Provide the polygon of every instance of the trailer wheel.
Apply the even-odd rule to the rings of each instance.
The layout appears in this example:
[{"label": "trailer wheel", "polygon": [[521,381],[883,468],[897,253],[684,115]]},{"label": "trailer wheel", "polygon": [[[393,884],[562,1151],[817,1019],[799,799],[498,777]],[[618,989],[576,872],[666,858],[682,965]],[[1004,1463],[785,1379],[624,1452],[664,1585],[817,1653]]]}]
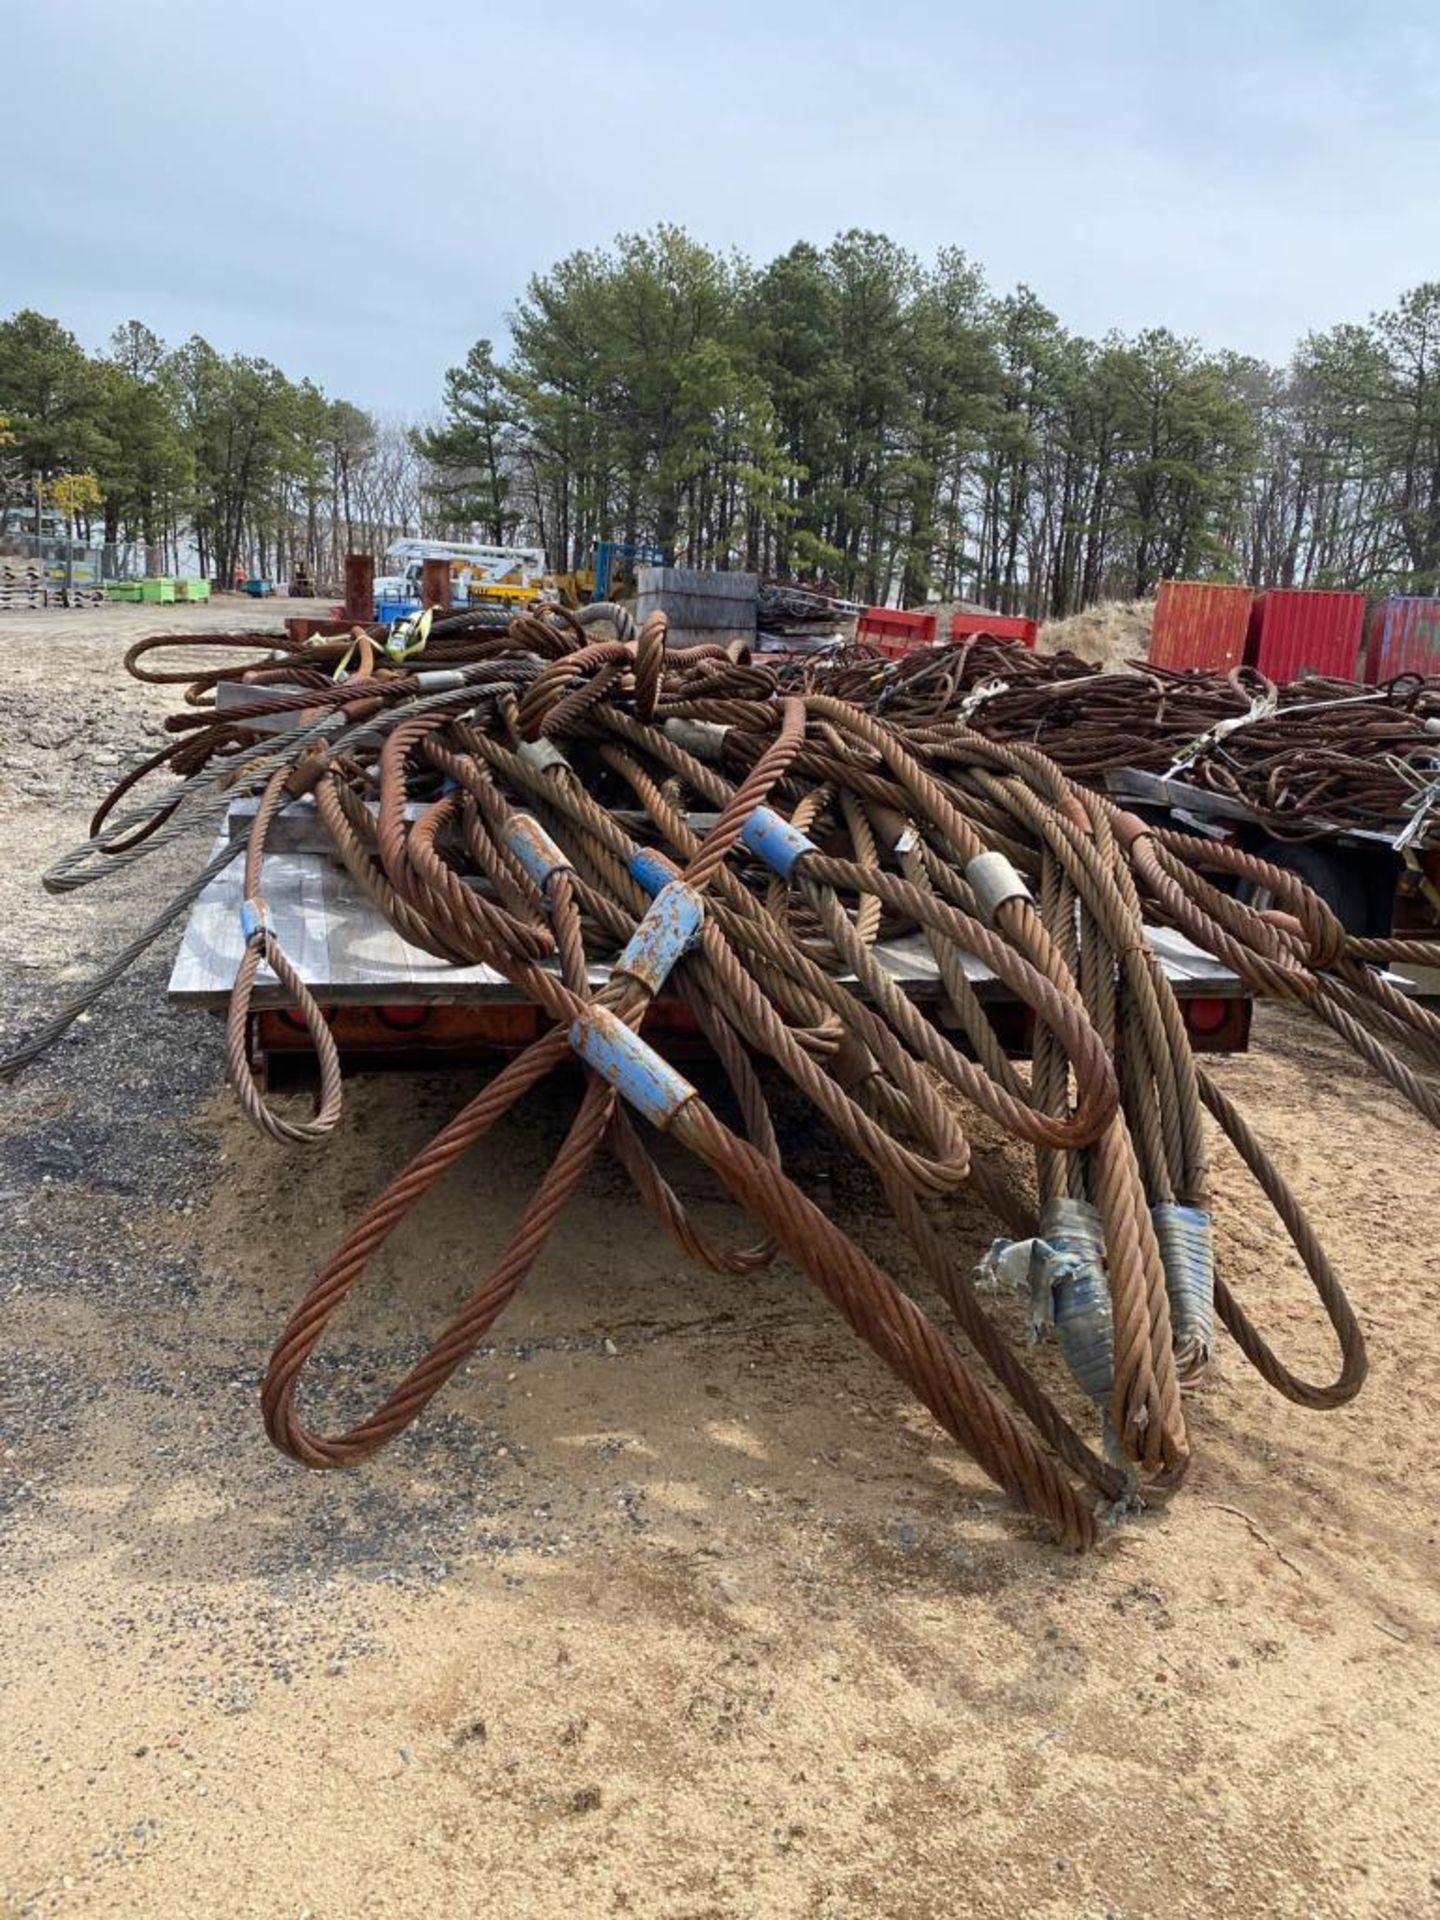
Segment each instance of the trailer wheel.
[{"label": "trailer wheel", "polygon": [[[1370,932],[1371,908],[1369,893],[1360,864],[1349,854],[1310,842],[1292,842],[1267,841],[1255,850],[1257,857],[1298,877],[1332,910],[1348,934],[1365,938]],[[1250,906],[1263,909],[1276,904],[1270,890],[1245,882],[1236,892]]]}]

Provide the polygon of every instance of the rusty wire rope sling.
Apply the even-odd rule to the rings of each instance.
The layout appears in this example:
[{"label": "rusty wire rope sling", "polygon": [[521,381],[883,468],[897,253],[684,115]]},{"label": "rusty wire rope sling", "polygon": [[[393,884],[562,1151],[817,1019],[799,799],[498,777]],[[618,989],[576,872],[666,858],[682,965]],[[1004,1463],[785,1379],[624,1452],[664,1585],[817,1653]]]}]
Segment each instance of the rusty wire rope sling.
[{"label": "rusty wire rope sling", "polygon": [[[1359,1332],[1302,1213],[1234,1109],[1196,1070],[1173,995],[1142,939],[1131,825],[1042,760],[949,730],[942,754],[923,727],[910,738],[839,700],[775,701],[772,678],[702,651],[666,657],[653,628],[636,642],[591,640],[583,624],[530,618],[512,624],[510,646],[533,670],[529,685],[466,719],[413,707],[328,740],[305,774],[337,852],[407,939],[421,931],[434,951],[494,965],[557,1022],[436,1138],[365,1213],[281,1335],[264,1388],[265,1421],[279,1445],[318,1466],[359,1458],[401,1429],[471,1350],[517,1287],[598,1144],[609,1145],[684,1250],[727,1272],[747,1271],[770,1251],[711,1246],[664,1183],[618,1095],[703,1159],[990,1475],[1075,1546],[1094,1539],[1095,1515],[1071,1474],[1108,1502],[1130,1493],[1137,1468],[1162,1486],[1183,1474],[1189,1450],[1178,1388],[1205,1364],[1211,1297],[1242,1348],[1273,1384],[1305,1405],[1336,1404],[1356,1392],[1365,1368]],[[311,1432],[294,1403],[299,1373],[335,1308],[408,1206],[532,1085],[577,1052],[590,1069],[572,1132],[489,1279],[376,1414],[334,1439]],[[1297,1381],[1271,1352],[1213,1268],[1198,1108],[1202,1100],[1216,1112],[1290,1230],[1342,1343],[1342,1372],[1328,1387]],[[1020,1235],[992,1264],[1022,1271],[1037,1326],[1053,1326],[1077,1378],[1108,1410],[1099,1453],[1076,1431],[1004,1335],[928,1209],[971,1171],[955,1104],[977,1102],[1038,1153],[1041,1218],[979,1162],[975,1185]],[[771,1056],[877,1174],[895,1217],[1021,1423],[911,1299],[785,1179],[747,1048]],[[732,1134],[635,1031],[666,976],[696,1013],[732,1083],[753,1145]],[[970,1062],[890,986],[871,949],[885,918],[921,928],[935,953],[952,1015],[978,1057]],[[957,961],[980,956],[1036,1011],[1039,1037],[1030,1088],[1005,1057]],[[1295,882],[1293,935],[1252,914],[1239,927],[1285,948],[1266,962],[1286,989],[1337,927]],[[632,839],[568,763],[567,750],[640,805],[650,845]],[[623,952],[600,995],[586,986],[588,948]],[[718,810],[703,840],[685,823],[686,793]],[[409,781],[440,793],[407,825]],[[264,802],[246,853],[259,874],[267,813]],[[484,878],[488,895],[463,884],[465,865]],[[835,976],[854,971],[870,1005]],[[383,733],[378,769],[362,762]]]},{"label": "rusty wire rope sling", "polygon": [[[1407,674],[1376,689],[1312,677],[1281,689],[1248,668],[1224,675],[1156,669],[1107,674],[1069,655],[1037,655],[1012,642],[977,635],[957,645],[888,662],[859,647],[834,662],[782,668],[782,684],[829,691],[886,718],[937,757],[958,726],[1016,746],[1037,745],[1076,779],[1087,782],[1126,765],[1165,770],[1183,763],[1187,779],[1244,799],[1277,836],[1293,838],[1404,816],[1401,839],[1427,827],[1427,805],[1440,806],[1440,681]],[[1286,942],[1282,925],[1310,913],[1314,895],[1292,872],[1234,846],[1156,825],[1153,857],[1145,855],[1147,907],[1233,968],[1257,994],[1303,1000],[1434,1124],[1440,1124],[1440,1095],[1394,1051],[1397,1042],[1418,1052],[1427,1068],[1440,1067],[1440,1018],[1390,985],[1377,969],[1393,963],[1440,966],[1440,942],[1401,937]],[[1322,828],[1303,811],[1317,795],[1296,782],[1296,770],[1311,767],[1323,741],[1331,828]],[[1203,883],[1206,871],[1263,891],[1277,901],[1280,911],[1247,916],[1222,888]],[[1247,778],[1252,761],[1266,771],[1263,788]]]},{"label": "rusty wire rope sling", "polygon": [[[856,1328],[909,1380],[943,1422],[1001,1483],[1051,1520],[1064,1539],[1080,1545],[1093,1535],[1091,1515],[917,1307],[780,1175],[771,1160],[728,1132],[689,1087],[633,1036],[633,1023],[668,970],[664,942],[638,933],[616,964],[611,983],[593,1002],[578,989],[584,976],[570,965],[571,988],[550,975],[517,965],[512,953],[485,952],[544,1006],[567,1020],[506,1071],[375,1204],[328,1268],[278,1345],[266,1390],[267,1422],[279,1442],[317,1465],[355,1457],[398,1430],[475,1343],[521,1277],[564,1196],[592,1153],[615,1108],[615,1092],[588,1094],[570,1138],[490,1282],[373,1420],[329,1443],[300,1426],[293,1415],[293,1380],[324,1324],[397,1214],[522,1091],[575,1047],[604,1084],[608,1080],[711,1165],[820,1285]],[[669,879],[658,893],[662,914],[675,910],[677,886],[687,909],[676,925],[695,933],[703,924],[700,890],[719,872],[727,849],[753,820],[757,794],[769,788],[778,759],[773,752],[743,785],[684,882]],[[537,870],[554,896],[557,931],[566,929],[569,891],[584,891],[561,855]],[[933,1161],[936,1182],[953,1185],[964,1173],[963,1147],[943,1117],[937,1125],[951,1162]],[[538,822],[511,824],[510,851],[544,843]],[[408,746],[403,725],[387,741],[387,763],[395,768]],[[933,1103],[920,1075],[902,1067],[916,1100]],[[633,1166],[638,1142],[633,1136],[620,1156]],[[777,757],[787,759],[794,746],[781,737]],[[423,819],[411,837],[434,839]]]},{"label": "rusty wire rope sling", "polygon": [[[1138,1398],[1125,1417],[1137,1450],[1141,1449],[1146,1464],[1173,1473],[1183,1465],[1185,1454],[1183,1434],[1178,1417],[1178,1397],[1168,1375],[1168,1339],[1154,1337],[1153,1327],[1147,1340],[1142,1324],[1143,1313],[1134,1310],[1135,1287],[1130,1290],[1130,1338],[1122,1358],[1122,1366],[1129,1369],[1131,1376],[1129,1391],[1133,1397],[1137,1391],[1136,1380],[1144,1383],[1138,1390]],[[337,1273],[328,1270],[314,1294],[292,1324],[289,1341],[283,1338],[277,1353],[277,1362],[284,1356],[282,1371],[286,1387],[267,1398],[267,1413],[274,1433],[281,1418],[289,1420],[293,1404],[288,1396],[293,1391],[291,1364],[294,1354],[302,1349],[308,1351],[334,1304],[363,1269],[363,1256],[357,1267],[356,1260],[367,1252],[366,1239],[379,1231],[388,1231],[397,1193],[407,1202],[417,1189],[403,1184],[413,1176],[427,1185],[438,1169],[436,1163],[427,1160],[423,1167],[418,1166],[388,1193],[349,1239],[337,1258],[339,1291],[335,1292]],[[479,1336],[471,1314],[451,1329],[428,1364],[430,1369],[422,1378],[407,1381],[372,1423],[335,1442],[323,1443],[317,1436],[282,1430],[277,1435],[285,1444],[288,1440],[302,1456],[329,1461],[335,1458],[352,1457],[392,1431],[415,1411],[418,1404],[432,1392]],[[1357,1333],[1340,1296],[1322,1265],[1323,1259],[1315,1248],[1309,1247],[1311,1269],[1320,1268],[1317,1280],[1341,1335],[1346,1357],[1340,1380],[1332,1388],[1310,1389],[1286,1376],[1277,1361],[1269,1365],[1269,1376],[1293,1391],[1297,1397],[1313,1399],[1315,1403],[1346,1397],[1358,1386],[1363,1366],[1363,1353]],[[1158,1303],[1161,1329],[1164,1333],[1165,1291],[1164,1257],[1159,1247],[1146,1244],[1141,1247],[1141,1263],[1149,1268],[1144,1277],[1146,1304],[1152,1312]],[[915,1203],[913,1188],[907,1192],[902,1183],[897,1193],[897,1182],[892,1172],[886,1187],[898,1214],[914,1238],[934,1240],[933,1234],[927,1235],[924,1222]],[[1076,1436],[1070,1435],[1061,1449],[1072,1465],[1089,1465],[1091,1480],[1109,1493],[1117,1492],[1125,1483],[1106,1473],[1091,1460],[1086,1461],[1086,1450]],[[693,1106],[694,1096],[687,1094],[676,1111],[680,1113],[691,1111],[692,1121],[681,1125],[679,1137],[715,1165],[713,1154],[706,1154],[702,1142],[707,1141],[714,1148],[714,1140],[705,1130],[708,1123],[702,1122],[698,1136],[692,1137],[694,1119],[704,1110]],[[433,820],[428,827],[419,824],[409,838],[418,846],[426,847],[424,859],[429,866],[429,879],[436,880],[437,872],[433,864],[433,839],[440,823]],[[1039,1418],[1048,1438],[1055,1440],[1058,1432],[1064,1430],[1036,1395],[1023,1388],[1019,1390],[1030,1403],[1025,1410],[1032,1412],[1040,1408]],[[747,1203],[764,1217],[767,1211],[765,1203],[775,1184],[773,1173],[761,1180],[762,1194],[753,1187],[746,1189]],[[391,874],[392,881],[400,881],[404,858],[403,845],[396,840],[394,824],[398,816],[393,805],[390,809],[391,833],[390,858],[396,869]],[[930,1247],[932,1267],[938,1266],[951,1293],[960,1295],[964,1292],[954,1273],[946,1270],[943,1255],[937,1259],[935,1248]],[[1134,1219],[1138,1210],[1132,1203],[1130,1220],[1124,1221],[1120,1232],[1142,1242],[1146,1242],[1146,1232]],[[397,729],[386,746],[392,769],[403,759],[401,730]],[[483,1303],[482,1317],[485,1325],[489,1325],[499,1305],[489,1291],[483,1289],[478,1299]],[[968,1331],[984,1321],[973,1299],[966,1303],[962,1316]],[[498,1108],[495,1104],[501,1096],[487,1090],[489,1097],[482,1096],[484,1126],[491,1124]],[[531,1243],[544,1223],[538,1216],[528,1215],[523,1230],[527,1237],[525,1252],[529,1253]],[[782,859],[786,878],[800,860],[801,852],[818,856],[818,850],[811,848],[796,849],[791,843],[792,857]],[[1207,1331],[1191,1326],[1185,1332],[1192,1349],[1198,1344],[1202,1350],[1208,1339]],[[694,780],[700,770],[692,763],[687,767],[677,760],[679,750],[672,747],[668,755],[672,770],[687,770]],[[506,1299],[517,1282],[519,1275],[504,1271],[497,1285]],[[899,1369],[914,1381],[913,1356],[907,1355],[899,1359]],[[918,1383],[917,1390],[934,1405],[934,1381]],[[752,850],[765,851],[765,836],[751,828]],[[1014,1392],[1016,1384],[1016,1370],[1002,1365],[1005,1382]],[[486,958],[504,969],[505,954],[486,949]],[[1125,1186],[1126,1169],[1111,1170],[1111,1183]],[[973,925],[967,932],[967,943],[972,950],[980,943]],[[753,1043],[758,1040],[762,1046],[768,1037],[773,1042],[774,1036],[752,1032],[746,1036]],[[922,1101],[924,1097],[915,1087],[913,1078],[903,1092]],[[765,1222],[789,1244],[790,1239],[771,1217]],[[1067,1529],[1063,1523],[1060,1530],[1072,1539],[1076,1537],[1073,1513]],[[854,879],[853,873],[842,873],[832,868],[827,877],[834,879]],[[530,981],[529,988],[545,1004],[545,989]],[[1051,1499],[1042,1509],[1054,1520],[1053,1489],[1047,1489]],[[772,852],[776,833],[785,842],[783,823],[776,823],[772,832]],[[592,705],[592,719],[621,716],[606,716],[602,706]],[[536,756],[532,756],[532,776],[545,781],[549,776],[534,768]],[[805,1249],[790,1244],[790,1248],[805,1265]],[[1249,1340],[1250,1348],[1258,1355],[1261,1351],[1257,1335]],[[982,1452],[976,1453],[992,1471],[995,1462]],[[1192,1350],[1188,1358],[1192,1367],[1203,1354]],[[1160,1205],[1177,1209],[1186,1203],[1167,1200]],[[624,978],[629,970],[622,960],[616,972]],[[932,1032],[916,1016],[916,1026],[927,1035]],[[969,1439],[972,1451],[977,1451],[976,1436],[972,1428]],[[494,868],[499,864],[498,849],[487,864]],[[1010,1476],[1001,1474],[1002,1484],[1014,1485]],[[832,931],[838,926],[832,911],[829,916]],[[747,803],[753,796],[748,787],[743,793]],[[713,860],[707,870],[707,878],[715,872]],[[1201,1264],[1208,1256],[1208,1248],[1201,1250]],[[955,1431],[956,1423],[953,1417],[945,1422]],[[659,1078],[659,1071],[652,1061],[650,1070]],[[1112,1208],[1123,1205],[1111,1195]],[[712,787],[710,797],[716,799],[722,798]],[[888,1356],[893,1364],[898,1364],[893,1350]],[[612,1033],[611,1040],[614,1046],[622,1045]],[[571,1038],[576,1038],[576,1026],[571,1026]],[[1038,1505],[1034,1497],[1028,1497],[1028,1504]],[[517,1078],[524,1071],[517,1062]],[[726,1177],[726,1167],[720,1166],[722,1178]],[[1180,1035],[1182,1050],[1185,1045],[1181,1028]],[[1175,1027],[1172,1004],[1172,1033]],[[852,960],[856,957],[853,952],[846,956]],[[973,1084],[965,1090],[973,1094]],[[994,1350],[995,1343],[989,1340],[988,1345]],[[469,843],[474,850],[473,834]],[[477,1116],[472,1124],[481,1124]],[[633,850],[630,856],[632,862],[636,855]],[[1013,1127],[1014,1112],[1009,1117]],[[1172,1232],[1170,1236],[1172,1242],[1177,1236]],[[1159,1381],[1151,1377],[1158,1372]],[[331,1454],[330,1447],[340,1450]],[[572,1011],[567,1005],[562,1012]],[[382,815],[385,809],[382,795]],[[732,1179],[732,1191],[737,1190]],[[608,659],[604,664],[613,665]],[[929,1045],[934,1050],[933,1040]]]},{"label": "rusty wire rope sling", "polygon": [[[245,745],[217,763],[218,740],[174,791],[154,805],[138,807],[110,819],[115,800],[158,766],[164,757],[147,759],[121,778],[93,819],[91,837],[64,855],[41,875],[46,890],[60,895],[116,876],[184,835],[216,826],[229,813],[235,799],[276,778],[293,779],[293,770],[321,739],[344,723],[344,712],[331,712],[301,723],[295,730]],[[0,1082],[13,1077],[46,1053],[150,948],[234,860],[247,853],[253,822],[235,823],[228,840],[158,914],[89,981],[18,1046],[0,1058]],[[306,994],[298,1001],[322,1058],[334,1047],[318,1010]],[[454,705],[454,688],[425,694],[419,673],[411,675],[409,693],[415,706]],[[360,728],[349,736],[352,749],[380,738],[382,728]],[[509,690],[530,671],[516,662],[497,685]],[[333,1062],[334,1094],[326,1131],[338,1116],[338,1058]],[[469,698],[481,698],[491,690],[479,679],[465,689]],[[296,785],[288,798],[301,798],[306,788]]]},{"label": "rusty wire rope sling", "polygon": [[781,669],[782,682],[797,689],[825,689],[907,726],[962,717],[994,739],[1037,745],[1077,780],[1102,781],[1106,771],[1135,768],[1242,800],[1279,838],[1290,839],[1414,818],[1435,839],[1440,830],[1440,680],[1407,673],[1375,687],[1310,675],[1282,687],[1252,668],[1174,670],[1140,662],[1123,671],[1095,668],[1071,655],[1036,653],[1014,642],[980,635],[890,661],[861,645],[824,660],[799,661]]}]

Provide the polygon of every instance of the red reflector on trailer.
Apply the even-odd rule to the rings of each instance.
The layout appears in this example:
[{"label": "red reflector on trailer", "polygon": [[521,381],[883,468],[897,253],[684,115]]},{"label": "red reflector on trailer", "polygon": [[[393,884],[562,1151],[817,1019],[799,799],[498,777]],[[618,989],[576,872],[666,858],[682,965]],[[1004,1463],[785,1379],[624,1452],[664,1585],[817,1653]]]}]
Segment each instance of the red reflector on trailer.
[{"label": "red reflector on trailer", "polygon": [[[308,1030],[303,1016],[298,1010],[291,1008],[282,1008],[277,1010],[280,1020],[288,1027],[297,1032],[308,1035]],[[322,1017],[329,1026],[334,1024],[336,1010],[333,1006],[325,1006],[320,1009]]]},{"label": "red reflector on trailer", "polygon": [[1226,1000],[1210,997],[1189,998],[1182,1003],[1187,1024],[1192,1030],[1202,1033],[1212,1033],[1224,1025],[1228,1010]]},{"label": "red reflector on trailer", "polygon": [[381,1024],[392,1031],[411,1032],[424,1025],[429,1019],[431,1010],[428,1006],[411,1004],[389,1004],[375,1008],[376,1017]]}]

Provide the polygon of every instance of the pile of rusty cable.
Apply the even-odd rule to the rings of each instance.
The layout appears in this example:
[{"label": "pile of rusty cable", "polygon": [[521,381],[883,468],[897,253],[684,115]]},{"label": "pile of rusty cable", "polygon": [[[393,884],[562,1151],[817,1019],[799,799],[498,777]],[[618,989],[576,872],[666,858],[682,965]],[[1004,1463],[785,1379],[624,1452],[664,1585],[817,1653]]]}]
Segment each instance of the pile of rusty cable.
[{"label": "pile of rusty cable", "polygon": [[[226,1055],[251,1116],[281,1138],[314,1145],[339,1121],[339,1077],[322,1017],[280,947],[263,902],[266,833],[284,807],[311,806],[340,859],[402,938],[454,964],[492,966],[551,1023],[369,1205],[305,1294],[276,1343],[261,1395],[268,1433],[284,1451],[317,1468],[356,1462],[402,1431],[485,1336],[534,1263],[587,1166],[603,1146],[682,1250],[723,1274],[744,1275],[783,1251],[991,1477],[1073,1548],[1091,1545],[1104,1516],[1176,1487],[1192,1455],[1186,1390],[1206,1368],[1219,1319],[1264,1378],[1300,1406],[1332,1407],[1353,1397],[1365,1376],[1364,1340],[1308,1219],[1243,1117],[1195,1061],[1173,990],[1145,938],[1146,920],[1176,926],[1269,994],[1320,1014],[1433,1119],[1434,1088],[1388,1041],[1440,1062],[1440,1024],[1372,997],[1343,928],[1295,876],[1263,869],[1279,907],[1262,914],[1230,898],[1205,877],[1231,859],[1228,849],[1151,829],[1078,786],[1034,748],[989,740],[943,713],[889,717],[828,692],[783,693],[773,674],[712,647],[666,652],[662,617],[639,632],[618,609],[528,616],[476,641],[462,668],[387,667],[377,658],[297,684],[267,660],[193,737],[223,764],[266,724],[330,713],[334,723],[312,749],[269,773],[246,850],[245,957],[232,1001]],[[582,1089],[569,1133],[491,1270],[424,1356],[373,1409],[332,1434],[305,1418],[300,1381],[332,1317],[408,1209],[542,1079],[579,1062]],[[1297,1247],[1341,1350],[1332,1381],[1301,1380],[1273,1350],[1216,1264],[1204,1109],[1238,1150]],[[760,1066],[782,1075],[874,1177],[936,1300],[927,1308],[808,1198],[785,1173]],[[251,1078],[245,1043],[249,996],[262,965],[291,987],[321,1052],[321,1094],[310,1122],[272,1113]],[[647,1128],[662,1130],[712,1170],[760,1232],[754,1245],[723,1246],[694,1221],[652,1157]],[[644,1038],[646,1015],[661,992],[681,999],[709,1040],[742,1117],[738,1132]],[[904,932],[924,940],[943,992],[939,1021],[926,1018],[886,969],[879,944]],[[969,973],[978,962],[1024,1005],[1036,1034],[1030,1070],[1011,1060]],[[946,1204],[967,1185],[1008,1229],[976,1271],[954,1251]],[[975,1114],[1031,1156],[1031,1178],[1007,1155],[971,1155]],[[1015,1290],[1031,1335],[1054,1342],[1064,1366],[1017,1336]]]},{"label": "pile of rusty cable", "polygon": [[[967,759],[976,734],[1043,752],[1078,782],[1094,783],[1112,766],[1167,770],[1198,741],[1220,733],[1181,777],[1247,798],[1231,768],[1298,766],[1323,734],[1350,743],[1345,788],[1358,824],[1376,825],[1383,782],[1385,805],[1435,788],[1440,771],[1440,683],[1409,676],[1378,689],[1312,677],[1282,689],[1245,669],[1227,676],[1141,670],[1107,674],[1067,654],[1045,657],[1007,640],[978,635],[953,647],[914,653],[900,661],[852,660],[842,674],[845,698],[902,730],[932,765]],[[1390,963],[1440,965],[1440,942],[1349,936],[1325,909],[1329,933],[1295,945],[1299,903],[1320,904],[1296,876],[1236,846],[1137,820],[1130,860],[1148,919],[1173,926],[1235,971],[1256,995],[1301,1002],[1359,1053],[1433,1124],[1440,1125],[1440,1091],[1410,1060],[1440,1067],[1440,1022],[1376,970]],[[1314,819],[1256,809],[1278,832],[1302,838],[1318,831]],[[824,668],[781,670],[780,683],[829,687]],[[1275,907],[1254,912],[1235,897],[1237,884]],[[1342,811],[1340,787],[1331,785],[1331,809]]]},{"label": "pile of rusty cable", "polygon": [[991,738],[1036,746],[1075,779],[1103,787],[1106,773],[1132,767],[1242,801],[1277,838],[1298,840],[1350,829],[1399,832],[1419,804],[1431,808],[1418,844],[1440,843],[1440,680],[1408,674],[1374,686],[1310,675],[1280,686],[1250,667],[1219,672],[1169,670],[1139,662],[1120,672],[1093,667],[1069,654],[1042,654],[1010,641],[981,635],[890,661],[863,644],[834,656],[797,662],[781,671],[781,683],[798,691],[824,689],[906,726],[960,719]]}]

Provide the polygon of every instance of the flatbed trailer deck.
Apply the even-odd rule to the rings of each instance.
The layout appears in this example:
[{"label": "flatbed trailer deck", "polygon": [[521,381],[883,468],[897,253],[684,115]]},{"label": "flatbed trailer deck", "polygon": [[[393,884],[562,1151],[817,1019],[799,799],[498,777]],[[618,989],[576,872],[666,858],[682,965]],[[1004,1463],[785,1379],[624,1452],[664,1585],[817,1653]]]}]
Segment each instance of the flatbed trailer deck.
[{"label": "flatbed trailer deck", "polygon": [[[276,937],[325,1013],[344,1061],[354,1070],[439,1063],[515,1051],[537,1037],[547,1018],[497,971],[487,966],[455,966],[408,944],[398,935],[331,852],[310,801],[293,805],[271,824],[260,886]],[[169,999],[178,1006],[223,1013],[242,954],[243,857],[237,856],[195,900],[169,982]],[[1241,1051],[1248,1043],[1252,997],[1238,977],[1175,930],[1147,927],[1146,935],[1177,995],[1194,1045],[1201,1051]],[[257,1072],[304,1068],[314,1050],[277,977],[262,965],[252,996],[250,1047]],[[908,995],[940,1016],[942,991],[938,968],[921,934],[878,943],[875,954]],[[1002,1041],[1017,1056],[1029,1053],[1029,1013],[976,958],[962,955],[967,978],[990,1008]],[[674,996],[662,995],[649,1010],[645,1032],[661,1050],[683,1057],[706,1050],[691,1009]],[[240,801],[215,845],[218,853],[254,809],[254,801]],[[591,986],[603,985],[608,969],[591,967]]]},{"label": "flatbed trailer deck", "polygon": [[[1440,940],[1440,811],[1427,808],[1414,820],[1379,821],[1371,828],[1314,817],[1294,820],[1294,837],[1281,837],[1277,827],[1247,803],[1227,794],[1134,767],[1107,771],[1103,783],[1110,798],[1145,817],[1162,818],[1188,832],[1230,840],[1297,875],[1321,895],[1351,933],[1361,937],[1410,939],[1430,943]],[[1400,967],[1396,984],[1429,998],[1440,992],[1436,969]]]}]

